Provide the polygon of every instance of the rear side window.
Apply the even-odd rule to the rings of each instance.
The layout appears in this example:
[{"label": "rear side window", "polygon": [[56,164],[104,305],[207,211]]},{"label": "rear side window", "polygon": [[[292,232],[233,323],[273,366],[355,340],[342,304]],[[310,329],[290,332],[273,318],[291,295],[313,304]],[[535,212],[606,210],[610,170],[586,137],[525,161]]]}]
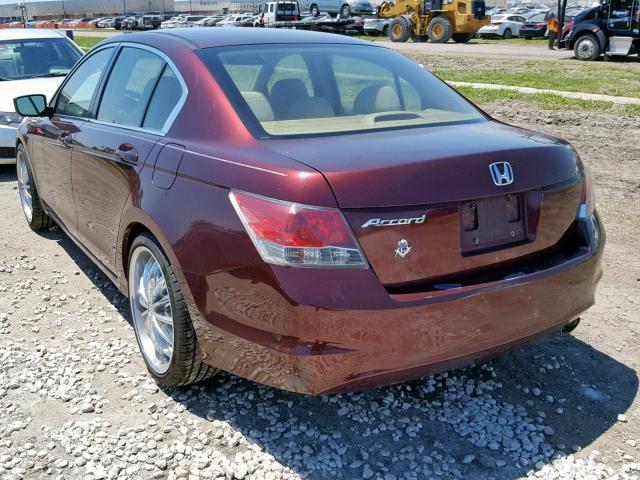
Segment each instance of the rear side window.
[{"label": "rear side window", "polygon": [[99,51],[86,60],[69,78],[58,97],[56,108],[56,114],[80,117],[88,117],[90,114],[90,109],[91,103],[100,79],[113,52],[112,48]]},{"label": "rear side window", "polygon": [[145,50],[133,48],[124,48],[119,55],[105,88],[97,116],[97,120],[129,126],[141,127],[146,109],[165,64],[164,60],[157,55]]},{"label": "rear side window", "polygon": [[178,79],[172,69],[166,64],[164,70],[159,80],[152,98],[149,104],[142,127],[154,130],[162,130],[170,115],[179,101],[182,95],[182,87]]}]

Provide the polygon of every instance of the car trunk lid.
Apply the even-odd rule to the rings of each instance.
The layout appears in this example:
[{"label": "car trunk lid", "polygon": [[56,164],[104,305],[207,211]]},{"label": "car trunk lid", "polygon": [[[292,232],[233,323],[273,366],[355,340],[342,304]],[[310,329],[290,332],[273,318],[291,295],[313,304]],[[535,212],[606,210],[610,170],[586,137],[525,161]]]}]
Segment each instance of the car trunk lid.
[{"label": "car trunk lid", "polygon": [[[385,285],[394,286],[416,282],[452,282],[463,273],[490,268],[551,248],[559,242],[573,223],[580,202],[581,184],[575,155],[569,145],[557,139],[493,122],[340,136],[338,142],[332,137],[269,141],[270,148],[316,169],[324,175],[373,269]],[[498,173],[503,173],[504,162],[509,162],[514,178],[511,184],[495,185],[490,164],[499,164]]]}]

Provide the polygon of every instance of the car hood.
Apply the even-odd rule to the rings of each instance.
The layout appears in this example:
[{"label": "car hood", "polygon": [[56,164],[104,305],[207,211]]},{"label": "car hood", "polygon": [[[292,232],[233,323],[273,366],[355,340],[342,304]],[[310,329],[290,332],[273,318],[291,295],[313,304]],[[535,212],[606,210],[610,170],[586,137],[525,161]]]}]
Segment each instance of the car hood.
[{"label": "car hood", "polygon": [[[338,136],[265,141],[263,145],[275,152],[296,160],[318,171],[324,175],[334,193],[339,206],[343,208],[359,208],[416,205],[466,200],[530,190],[567,181],[576,177],[578,168],[576,156],[570,145],[559,139],[510,126],[494,121],[483,121],[476,123],[418,128]],[[489,165],[495,162],[509,162],[512,166],[515,179],[511,185],[497,187],[492,181]]]},{"label": "car hood", "polygon": [[64,79],[64,77],[53,77],[51,78],[39,78],[19,80],[13,80],[0,82],[0,111],[5,112],[14,112],[15,110],[13,103],[14,98],[25,95],[38,94],[44,94],[49,102],[57,89]]}]

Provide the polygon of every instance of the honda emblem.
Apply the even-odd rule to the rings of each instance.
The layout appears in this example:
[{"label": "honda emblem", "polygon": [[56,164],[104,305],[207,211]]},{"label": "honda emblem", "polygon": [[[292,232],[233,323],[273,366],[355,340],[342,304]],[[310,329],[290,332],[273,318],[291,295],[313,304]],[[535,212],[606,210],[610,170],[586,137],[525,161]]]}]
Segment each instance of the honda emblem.
[{"label": "honda emblem", "polygon": [[507,162],[496,162],[489,165],[489,167],[494,184],[498,186],[505,186],[509,185],[513,183],[514,179],[513,171],[511,165]]}]

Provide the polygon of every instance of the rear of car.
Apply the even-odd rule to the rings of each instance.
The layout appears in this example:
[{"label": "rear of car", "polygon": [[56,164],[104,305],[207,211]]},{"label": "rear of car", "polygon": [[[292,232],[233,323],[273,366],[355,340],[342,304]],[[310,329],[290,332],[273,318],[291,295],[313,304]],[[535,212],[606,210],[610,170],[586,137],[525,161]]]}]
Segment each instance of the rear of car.
[{"label": "rear of car", "polygon": [[544,38],[547,33],[547,29],[546,14],[541,13],[535,15],[527,20],[522,26],[520,30],[520,35],[526,39],[537,38]]},{"label": "rear of car", "polygon": [[[255,158],[288,158],[323,175],[336,204],[316,203],[310,190],[306,201],[293,200],[266,185],[232,188],[228,197],[241,224],[242,241],[250,240],[263,262],[237,267],[232,274],[186,275],[207,326],[225,317],[234,339],[215,328],[215,341],[201,345],[212,364],[275,386],[308,393],[359,389],[413,378],[499,352],[571,322],[593,303],[605,237],[595,210],[591,181],[575,151],[566,142],[494,122],[407,59],[373,46],[299,46],[256,45],[202,50],[199,54],[258,143]],[[263,365],[280,365],[279,371],[227,362],[223,357],[233,349],[249,352]],[[288,171],[288,178],[313,178],[313,174]],[[203,284],[216,293],[204,294]],[[264,78],[262,68],[272,72]]]}]

